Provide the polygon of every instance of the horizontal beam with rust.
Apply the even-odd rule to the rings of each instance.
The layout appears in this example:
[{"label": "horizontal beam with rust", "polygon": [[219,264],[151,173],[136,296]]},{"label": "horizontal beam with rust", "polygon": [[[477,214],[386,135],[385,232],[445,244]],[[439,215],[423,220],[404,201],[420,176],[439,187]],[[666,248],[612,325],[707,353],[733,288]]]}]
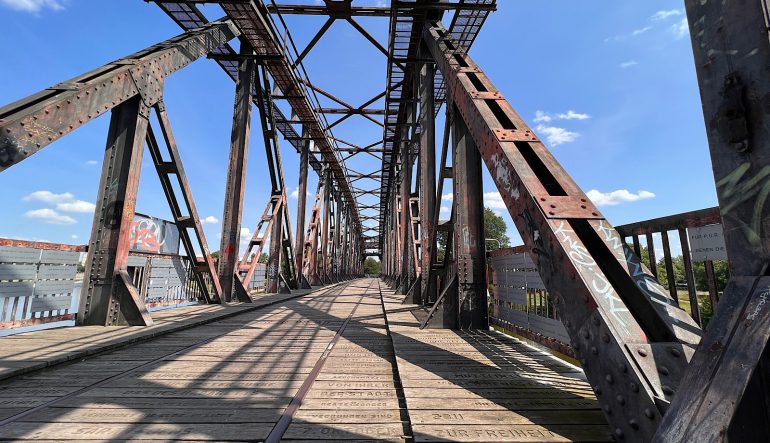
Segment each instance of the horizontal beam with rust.
[{"label": "horizontal beam with rust", "polygon": [[0,172],[20,162],[49,144],[137,95],[141,95],[146,107],[150,107],[161,99],[164,78],[238,36],[239,32],[230,20],[214,22],[171,39],[77,77],[44,90],[0,109]]}]

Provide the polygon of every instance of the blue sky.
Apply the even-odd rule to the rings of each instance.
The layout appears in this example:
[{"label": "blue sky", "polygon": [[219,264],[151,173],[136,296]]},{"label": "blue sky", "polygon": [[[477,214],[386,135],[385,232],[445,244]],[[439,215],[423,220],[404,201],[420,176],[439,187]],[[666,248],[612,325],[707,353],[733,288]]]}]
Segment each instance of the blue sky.
[{"label": "blue sky", "polygon": [[[717,205],[689,38],[681,0],[571,2],[563,0],[502,0],[483,28],[471,54],[514,107],[542,137],[566,169],[615,225]],[[5,28],[0,43],[4,50],[0,79],[0,104],[4,105],[178,34],[181,30],[155,6],[139,0],[0,0],[0,14]],[[0,236],[85,244],[89,236],[109,117],[101,117],[3,173],[0,179],[3,188]],[[165,101],[200,215],[211,223],[204,225],[211,250],[218,250],[229,143],[234,84],[213,61],[202,59],[167,79]],[[385,58],[346,22],[336,22],[304,62],[312,82],[356,107],[385,89]],[[252,131],[243,227],[253,229],[267,202],[269,187],[261,135]],[[136,210],[163,218],[171,216],[146,153]],[[333,130],[337,137],[364,146],[383,138],[381,126],[353,117]],[[323,23],[324,17],[285,17],[300,51]],[[285,141],[281,149],[287,186],[296,188],[298,156]],[[518,238],[488,174],[485,179],[486,204],[504,215],[512,237]],[[385,46],[387,35],[387,18],[358,19]],[[376,168],[378,161],[360,154],[347,162],[349,167],[364,172]],[[209,18],[218,18],[222,12],[208,7]],[[290,210],[295,218],[297,199],[291,199]],[[316,178],[311,173],[310,191],[315,192]],[[321,96],[321,105],[339,107]],[[377,183],[361,181],[362,187],[373,188]],[[373,1],[356,0],[354,4],[377,4]],[[256,117],[251,128],[260,127]],[[370,107],[382,107],[381,100]]]}]

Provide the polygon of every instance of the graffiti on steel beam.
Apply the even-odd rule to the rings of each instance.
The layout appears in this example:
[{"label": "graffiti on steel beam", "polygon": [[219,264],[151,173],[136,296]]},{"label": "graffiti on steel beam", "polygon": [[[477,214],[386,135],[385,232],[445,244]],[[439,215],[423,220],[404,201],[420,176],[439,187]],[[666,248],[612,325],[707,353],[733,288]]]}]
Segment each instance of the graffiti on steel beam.
[{"label": "graffiti on steel beam", "polygon": [[598,269],[598,266],[591,254],[577,239],[574,231],[567,228],[567,221],[561,220],[554,233],[561,243],[565,245],[569,256],[581,272],[579,274],[591,276],[591,285],[598,295],[606,301],[610,313],[616,321],[624,330],[627,335],[630,333],[629,327],[626,321],[626,317],[631,314],[623,302],[615,291],[612,285]]},{"label": "graffiti on steel beam", "polygon": [[761,246],[762,232],[762,215],[766,201],[770,195],[770,180],[767,180],[770,175],[770,166],[766,166],[751,176],[747,175],[752,167],[751,162],[744,162],[726,176],[716,183],[718,191],[724,200],[721,206],[721,213],[727,214],[747,200],[754,198],[755,202],[751,219],[751,226],[741,223],[742,230],[746,238],[752,246]]}]

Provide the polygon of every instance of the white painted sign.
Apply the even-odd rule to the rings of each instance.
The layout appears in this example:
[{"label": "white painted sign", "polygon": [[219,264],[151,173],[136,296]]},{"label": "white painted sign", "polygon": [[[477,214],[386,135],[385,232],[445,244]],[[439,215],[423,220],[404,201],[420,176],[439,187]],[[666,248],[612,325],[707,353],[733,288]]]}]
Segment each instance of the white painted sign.
[{"label": "white painted sign", "polygon": [[692,260],[695,262],[701,262],[711,260],[727,260],[727,256],[722,225],[716,224],[697,228],[688,228],[688,235],[690,244]]}]

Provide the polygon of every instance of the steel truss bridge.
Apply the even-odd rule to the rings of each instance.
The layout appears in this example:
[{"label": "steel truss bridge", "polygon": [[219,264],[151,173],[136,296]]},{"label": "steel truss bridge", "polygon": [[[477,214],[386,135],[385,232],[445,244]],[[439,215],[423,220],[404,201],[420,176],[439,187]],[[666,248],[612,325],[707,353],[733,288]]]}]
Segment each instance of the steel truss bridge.
[{"label": "steel truss bridge", "polygon": [[[85,279],[76,316],[50,306],[76,319],[77,327],[36,332],[0,339],[0,440],[312,440],[749,442],[770,440],[770,391],[769,228],[770,138],[768,113],[770,49],[765,1],[685,1],[719,202],[705,217],[723,224],[731,277],[708,327],[702,331],[696,303],[692,317],[680,307],[672,279],[665,288],[659,283],[653,247],[651,269],[641,263],[638,236],[687,227],[680,221],[664,220],[656,232],[641,225],[615,230],[469,54],[489,14],[515,5],[491,0],[392,0],[389,6],[364,6],[350,0],[325,0],[309,6],[255,0],[199,1],[152,1],[181,28],[182,34],[0,108],[0,171],[10,168],[105,113],[110,120],[91,238],[85,249],[2,240],[0,280],[21,262],[22,248],[87,252]],[[185,171],[164,102],[164,83],[200,57],[217,64],[236,84],[219,260],[212,259]],[[520,340],[489,332],[487,261],[483,223],[482,168],[486,166],[517,228],[569,341],[560,345],[583,370],[547,356]],[[129,238],[145,145],[149,150],[189,261],[190,282],[199,305],[150,313],[129,255]],[[383,91],[363,103],[348,103],[345,90],[327,91],[314,84],[302,62],[334,22],[346,22],[388,59]],[[272,192],[245,253],[239,258],[239,232],[253,220],[242,220],[247,164],[252,134],[263,141]],[[298,215],[290,217],[280,149],[281,140],[295,148],[300,158]],[[297,14],[322,16],[327,19],[306,47],[297,47],[284,17]],[[379,125],[383,136],[364,146],[348,142],[342,121]],[[249,286],[264,248],[267,254],[266,295],[255,296]],[[389,24],[388,42],[380,42],[360,22],[360,17],[378,17]],[[369,255],[382,259],[382,279],[363,278],[363,261]],[[440,220],[440,196],[453,192],[450,219]],[[307,217],[308,176],[311,167],[319,181]],[[199,6],[217,3],[225,17],[207,17]],[[376,158],[377,169],[361,171],[356,159]],[[250,132],[251,112],[257,112],[261,126]],[[437,237],[446,238],[446,253],[439,257]],[[445,125],[438,141],[436,122],[442,112]],[[42,323],[34,316],[18,324]]]}]

